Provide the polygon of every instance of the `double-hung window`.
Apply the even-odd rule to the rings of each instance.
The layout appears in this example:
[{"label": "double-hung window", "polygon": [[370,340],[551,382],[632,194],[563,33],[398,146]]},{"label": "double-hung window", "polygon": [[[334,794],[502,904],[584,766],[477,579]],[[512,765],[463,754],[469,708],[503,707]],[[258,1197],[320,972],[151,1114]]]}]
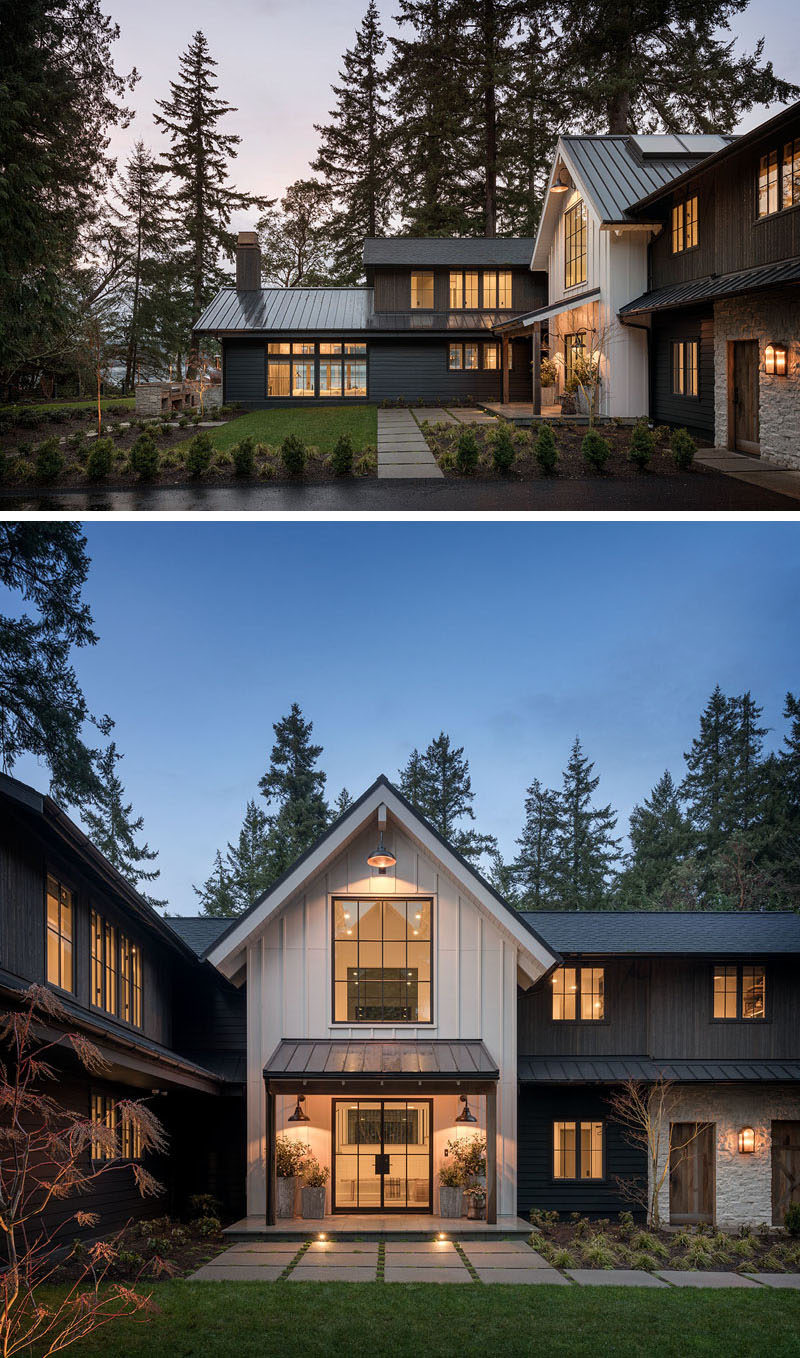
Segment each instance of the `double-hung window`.
[{"label": "double-hung window", "polygon": [[555,1121],[553,1125],[553,1178],[560,1180],[590,1180],[603,1178],[603,1123],[599,1121]]},{"label": "double-hung window", "polygon": [[587,217],[585,203],[580,200],[565,211],[564,216],[565,266],[565,287],[569,289],[587,281]]},{"label": "double-hung window", "polygon": [[763,964],[730,963],[715,965],[713,971],[713,1019],[718,1020],[733,1020],[752,1021],[763,1020],[766,1016],[766,976]]},{"label": "double-hung window", "polygon": [[363,900],[336,897],[333,901],[333,1022],[368,1023],[427,1023],[431,1021],[433,947],[432,940],[432,899],[409,899]]},{"label": "double-hung window", "polygon": [[74,969],[73,956],[74,934],[74,904],[72,892],[52,876],[48,874],[46,888],[46,976],[48,982],[70,992],[74,992]]},{"label": "double-hung window", "polygon": [[552,1017],[554,1021],[599,1021],[605,1018],[604,967],[574,967],[566,966],[557,969],[551,977],[552,999]]},{"label": "double-hung window", "polygon": [[671,341],[671,394],[696,398],[699,394],[699,341],[695,340]]}]

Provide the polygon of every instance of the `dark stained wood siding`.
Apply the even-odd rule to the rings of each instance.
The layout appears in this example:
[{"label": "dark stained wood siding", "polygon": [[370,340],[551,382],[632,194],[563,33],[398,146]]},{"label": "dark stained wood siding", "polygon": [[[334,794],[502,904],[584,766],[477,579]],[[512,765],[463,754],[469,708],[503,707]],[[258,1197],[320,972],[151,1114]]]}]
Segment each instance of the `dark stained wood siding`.
[{"label": "dark stained wood siding", "polygon": [[[713,312],[707,311],[667,312],[654,314],[651,340],[652,418],[658,423],[685,427],[694,434],[713,439],[714,431],[714,331]],[[699,340],[699,394],[697,398],[674,395],[671,391],[671,345],[674,340]]]},{"label": "dark stained wood siding", "polygon": [[[422,400],[454,400],[471,396],[479,400],[500,400],[502,395],[502,375],[500,370],[450,371],[448,367],[448,340],[415,338],[406,340],[371,341],[369,347],[369,396],[374,401],[402,397],[409,401]],[[513,367],[509,382],[511,399],[531,400],[530,343],[524,341],[514,341]],[[474,340],[475,336],[454,336],[453,340]],[[483,338],[491,342],[494,338],[489,334]]]},{"label": "dark stained wood siding", "polygon": [[[389,268],[375,267],[374,272],[374,306],[376,313],[410,312],[411,268]],[[545,273],[522,269],[512,269],[512,312],[526,312],[547,303],[547,282]],[[449,269],[433,269],[434,277],[434,311],[445,312],[449,310]],[[477,271],[481,276],[483,271],[479,267]]]},{"label": "dark stained wood siding", "polygon": [[[647,1177],[646,1157],[643,1152],[625,1141],[620,1127],[611,1120],[608,1100],[612,1087],[521,1086],[518,1115],[518,1212],[525,1215],[534,1208],[559,1211],[563,1214],[575,1211],[594,1216],[603,1216],[635,1208],[621,1193],[617,1181],[619,1177],[634,1180]],[[604,1127],[605,1175],[602,1180],[567,1181],[553,1179],[553,1121],[603,1121]]]},{"label": "dark stained wood siding", "polygon": [[264,403],[266,396],[266,344],[264,340],[224,340],[223,345],[223,402],[237,402],[248,405]]},{"label": "dark stained wood siding", "polygon": [[520,1055],[559,1056],[631,1055],[644,1053],[647,1048],[647,985],[648,965],[646,961],[593,958],[586,963],[605,967],[605,1002],[606,1020],[601,1022],[565,1022],[553,1020],[551,986],[547,980],[529,992],[520,995],[518,1008],[518,1049]]},{"label": "dark stained wood siding", "polygon": [[651,997],[651,1055],[655,1058],[797,1059],[797,1034],[800,1029],[800,988],[797,984],[797,964],[790,959],[777,958],[767,961],[767,1018],[762,1021],[740,1022],[715,1022],[712,1017],[712,959],[684,958],[678,959],[654,959],[652,966]]}]

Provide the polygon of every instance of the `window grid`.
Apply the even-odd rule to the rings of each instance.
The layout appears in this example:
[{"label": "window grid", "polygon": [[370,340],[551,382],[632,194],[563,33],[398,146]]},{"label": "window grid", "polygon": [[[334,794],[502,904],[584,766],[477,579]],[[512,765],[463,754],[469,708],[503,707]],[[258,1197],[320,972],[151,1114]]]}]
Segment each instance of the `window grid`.
[{"label": "window grid", "polygon": [[141,1160],[143,1152],[141,1127],[131,1119],[129,1114],[124,1113],[121,1120],[120,1135],[120,1142],[121,1156],[126,1159],[133,1160]]},{"label": "window grid", "polygon": [[350,399],[367,396],[367,380],[366,341],[353,341],[304,339],[295,341],[272,341],[268,343],[267,380],[267,396],[281,398],[321,398]]},{"label": "window grid", "polygon": [[695,397],[699,396],[699,340],[671,341],[671,393],[677,395]]},{"label": "window grid", "polygon": [[587,1180],[603,1178],[603,1123],[598,1121],[556,1121],[553,1125],[553,1177],[557,1179]]},{"label": "window grid", "polygon": [[672,252],[677,253],[682,252],[684,248],[684,206],[683,202],[673,205],[672,212]]},{"label": "window grid", "polygon": [[46,890],[46,972],[48,982],[70,992],[74,991],[73,965],[74,907],[72,892],[48,874]]},{"label": "window grid", "polygon": [[698,195],[693,196],[673,206],[671,217],[671,242],[672,254],[680,253],[696,248],[699,240],[698,221]]},{"label": "window grid", "polygon": [[482,364],[484,370],[496,370],[500,367],[499,345],[494,342],[480,344],[476,343],[463,342],[448,344],[448,370],[453,371],[460,371],[464,370],[477,371]]},{"label": "window grid", "polygon": [[567,966],[556,969],[551,979],[552,1007],[552,1017],[554,1021],[600,1021],[605,1018],[604,967],[571,967]]},{"label": "window grid", "polygon": [[90,916],[91,960],[91,1002],[94,1007],[103,1009],[108,1013],[117,1014],[118,959],[117,954],[117,930],[93,909]]},{"label": "window grid", "polygon": [[431,899],[352,900],[338,897],[333,903],[333,1022],[392,1022],[427,1023],[431,1021],[431,1002],[433,963],[432,938],[432,903]]},{"label": "window grid", "polygon": [[716,964],[713,970],[713,1018],[719,1020],[759,1021],[766,1017],[766,979],[764,966],[760,964]]},{"label": "window grid", "polygon": [[760,158],[758,186],[758,216],[762,217],[773,214],[780,210],[780,184],[778,164],[778,152],[776,148]]},{"label": "window grid", "polygon": [[784,208],[800,204],[800,137],[784,144],[782,170],[782,204]]},{"label": "window grid", "polygon": [[142,961],[140,948],[123,935],[120,935],[120,997],[121,1017],[133,1026],[142,1027]]},{"label": "window grid", "polygon": [[587,281],[587,221],[585,204],[581,200],[565,211],[564,218],[565,244],[565,287],[570,288]]},{"label": "window grid", "polygon": [[411,309],[421,309],[432,310],[434,305],[434,275],[432,271],[411,271]]},{"label": "window grid", "polygon": [[[115,1102],[111,1096],[103,1094],[93,1093],[91,1097],[91,1120],[93,1124],[106,1126],[116,1133],[117,1129],[117,1111]],[[91,1146],[91,1156],[94,1161],[109,1161],[117,1158],[116,1148],[112,1148],[93,1138]]]}]

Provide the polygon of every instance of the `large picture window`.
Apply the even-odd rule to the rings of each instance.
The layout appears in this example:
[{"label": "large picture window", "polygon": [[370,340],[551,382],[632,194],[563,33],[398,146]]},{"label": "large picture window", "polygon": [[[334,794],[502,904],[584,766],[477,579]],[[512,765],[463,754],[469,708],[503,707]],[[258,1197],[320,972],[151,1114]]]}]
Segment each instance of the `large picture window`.
[{"label": "large picture window", "polygon": [[304,398],[337,399],[367,396],[367,347],[365,341],[299,339],[291,341],[272,341],[268,342],[267,396],[274,398]]},{"label": "large picture window", "polygon": [[598,1121],[558,1121],[553,1123],[553,1175],[554,1179],[579,1180],[603,1179],[603,1123]]},{"label": "large picture window", "polygon": [[587,281],[587,220],[585,204],[580,200],[564,212],[565,266],[565,288],[571,288]]},{"label": "large picture window", "polygon": [[552,1019],[558,1021],[599,1021],[605,1018],[604,967],[570,967],[559,967],[551,977],[552,997]]},{"label": "large picture window", "polygon": [[362,900],[335,898],[333,902],[333,1017],[335,1022],[366,1023],[385,1022],[426,1023],[431,1021],[432,962],[432,901],[408,899]]},{"label": "large picture window", "polygon": [[766,1016],[766,984],[765,969],[762,964],[746,964],[732,963],[713,966],[713,1016],[715,1020],[763,1020]]},{"label": "large picture window", "polygon": [[74,992],[73,965],[74,922],[74,906],[72,892],[48,874],[46,890],[46,974],[48,982],[70,992]]}]

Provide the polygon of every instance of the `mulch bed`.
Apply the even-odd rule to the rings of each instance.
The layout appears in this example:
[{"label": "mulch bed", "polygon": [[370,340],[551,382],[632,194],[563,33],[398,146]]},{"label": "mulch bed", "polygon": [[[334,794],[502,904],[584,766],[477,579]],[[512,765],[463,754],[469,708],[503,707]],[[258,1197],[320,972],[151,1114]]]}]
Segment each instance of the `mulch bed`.
[{"label": "mulch bed", "polygon": [[[165,1217],[131,1223],[120,1234],[106,1237],[117,1255],[109,1270],[107,1278],[126,1282],[161,1277],[186,1277],[220,1253],[227,1245],[217,1222],[207,1223],[202,1220],[186,1224]],[[85,1264],[92,1244],[88,1242],[78,1246],[76,1254],[62,1265],[53,1281],[58,1282],[75,1281],[81,1274],[81,1266]]]},{"label": "mulch bed", "polygon": [[[549,422],[554,434],[558,451],[557,478],[564,480],[584,479],[599,476],[609,479],[635,480],[642,477],[687,475],[676,467],[670,448],[671,429],[661,426],[653,430],[656,448],[648,469],[643,472],[628,459],[628,452],[632,431],[632,425],[599,424],[597,432],[611,444],[611,454],[602,473],[595,472],[584,459],[580,448],[588,426],[557,420]],[[490,434],[498,425],[452,425],[441,423],[426,423],[423,430],[445,477],[463,479],[454,464],[458,438],[466,426],[475,433],[480,452],[479,465],[474,474],[482,479],[499,480],[507,479],[493,468]],[[521,480],[548,479],[535,460],[533,449],[539,426],[521,427],[508,424],[516,450],[516,458],[509,478]],[[707,468],[695,464],[689,474],[706,475]]]}]

